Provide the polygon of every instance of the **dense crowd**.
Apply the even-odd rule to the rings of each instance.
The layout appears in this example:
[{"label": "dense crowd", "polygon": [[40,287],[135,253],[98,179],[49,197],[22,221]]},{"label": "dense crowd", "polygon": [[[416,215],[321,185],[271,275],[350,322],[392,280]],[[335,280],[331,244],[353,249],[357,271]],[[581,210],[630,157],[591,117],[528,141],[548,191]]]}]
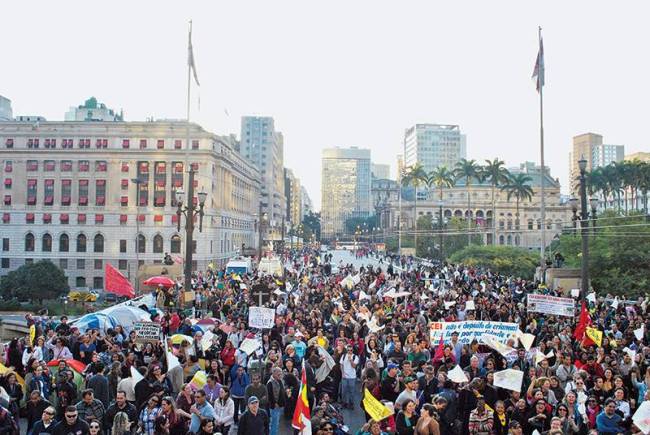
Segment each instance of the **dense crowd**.
[{"label": "dense crowd", "polygon": [[[14,339],[6,346],[0,384],[0,435],[18,433],[22,417],[30,434],[214,434],[277,435],[280,431],[289,432],[300,389],[301,371],[305,370],[312,431],[321,434],[460,434],[485,435],[524,434],[642,434],[631,418],[647,398],[650,384],[650,312],[645,300],[627,303],[601,298],[590,299],[583,313],[578,302],[575,317],[542,315],[527,312],[526,295],[533,293],[560,294],[537,283],[460,265],[424,263],[408,257],[381,257],[358,270],[343,261],[332,265],[332,256],[307,249],[288,255],[284,277],[240,275],[210,270],[193,278],[194,302],[182,302],[179,286],[157,294],[155,306],[145,306],[164,333],[162,340],[144,343],[122,327],[80,330],[65,317],[28,316],[28,322],[36,328],[34,338]],[[457,333],[440,343],[431,339],[430,322],[479,321],[517,323],[520,331],[501,346],[487,345],[478,337],[464,344]],[[274,327],[262,331],[248,327],[248,308],[258,303],[251,290],[262,285],[270,291],[264,305],[275,310]],[[495,374],[507,369],[524,372],[519,390],[494,386]],[[600,345],[590,342],[578,328],[578,319],[585,316],[603,335]],[[364,413],[366,425],[349,428],[343,417],[353,412]],[[368,406],[370,399],[392,412],[378,418]],[[258,346],[250,350],[240,348],[244,341],[258,339]],[[205,373],[206,384],[197,389],[196,373]],[[519,335],[532,334],[535,340],[525,347]],[[170,364],[169,353],[181,364]],[[210,332],[212,338],[206,346],[204,336]],[[377,255],[366,251],[356,257]]]}]

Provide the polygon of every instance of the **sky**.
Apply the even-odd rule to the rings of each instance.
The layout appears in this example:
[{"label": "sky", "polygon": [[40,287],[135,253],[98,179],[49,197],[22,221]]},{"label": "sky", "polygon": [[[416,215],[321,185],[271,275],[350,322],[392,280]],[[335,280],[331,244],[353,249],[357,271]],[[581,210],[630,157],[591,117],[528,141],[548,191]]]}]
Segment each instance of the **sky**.
[{"label": "sky", "polygon": [[416,123],[458,124],[467,136],[467,157],[481,161],[498,157],[513,167],[525,161],[539,162],[539,99],[531,76],[538,48],[537,29],[543,27],[546,68],[544,103],[546,162],[567,193],[571,137],[584,132],[602,133],[605,143],[626,145],[626,153],[650,150],[647,125],[650,96],[650,59],[648,55],[650,3],[641,1],[617,2],[593,1],[465,1],[461,2],[357,0],[303,1],[115,1],[108,2],[50,1],[12,2],[3,5],[0,23],[0,94],[11,99],[15,115],[41,115],[50,120],[62,120],[66,110],[93,95],[113,109],[123,109],[127,120],[135,121],[150,118],[184,118],[186,114],[187,46],[188,21],[193,19],[193,43],[200,88],[192,87],[191,120],[218,134],[239,133],[241,115],[273,115],[277,130],[284,132],[284,165],[294,171],[308,191],[317,210],[320,206],[321,149],[334,146],[370,148],[375,163],[389,163],[395,177],[396,155],[402,152],[403,130]]}]

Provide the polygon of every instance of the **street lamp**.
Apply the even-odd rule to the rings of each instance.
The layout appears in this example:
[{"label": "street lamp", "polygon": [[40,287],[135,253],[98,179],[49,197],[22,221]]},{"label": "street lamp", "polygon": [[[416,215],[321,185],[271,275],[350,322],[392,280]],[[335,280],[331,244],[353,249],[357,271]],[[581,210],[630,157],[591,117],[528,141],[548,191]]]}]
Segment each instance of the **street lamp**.
[{"label": "street lamp", "polygon": [[258,218],[257,222],[258,240],[258,267],[260,261],[261,263],[262,253],[263,236],[262,229],[262,222],[267,219],[267,213],[262,213],[262,205],[260,202],[259,213],[255,216]]},{"label": "street lamp", "polygon": [[582,243],[581,276],[581,300],[584,301],[588,292],[589,284],[588,257],[588,235],[589,213],[587,207],[586,182],[586,173],[587,161],[582,157],[578,162],[580,174],[579,178],[580,186],[579,190],[581,207],[580,218],[580,224]]},{"label": "street lamp", "polygon": [[573,235],[575,236],[577,232],[576,228],[578,219],[577,213],[578,207],[578,199],[574,197],[570,197],[569,203],[572,211],[572,213]]},{"label": "street lamp", "polygon": [[595,236],[596,232],[597,214],[598,199],[594,197],[593,197],[589,199],[589,201],[591,209],[591,214],[593,229],[593,233]]},{"label": "street lamp", "polygon": [[439,210],[438,224],[440,233],[439,233],[440,255],[440,260],[442,263],[443,259],[443,200],[438,200],[437,203]]},{"label": "street lamp", "polygon": [[184,215],[186,220],[185,226],[186,234],[185,265],[185,278],[184,291],[191,291],[192,260],[193,250],[193,244],[194,220],[197,215],[199,216],[199,232],[202,232],[202,222],[204,214],[204,209],[207,193],[203,191],[197,193],[198,201],[198,207],[194,202],[194,177],[195,173],[194,169],[190,169],[187,198],[187,204],[183,206],[185,199],[185,193],[182,189],[178,189],[175,194],[177,205],[177,231],[180,232],[181,224],[181,215]]},{"label": "street lamp", "polygon": [[136,177],[130,180],[136,185],[136,231],[135,240],[136,262],[136,271],[135,275],[136,285],[136,294],[139,295],[139,280],[138,276],[139,264],[139,233],[140,229],[139,225],[140,219],[139,221],[140,197],[140,185],[146,183],[146,180],[141,179]]}]

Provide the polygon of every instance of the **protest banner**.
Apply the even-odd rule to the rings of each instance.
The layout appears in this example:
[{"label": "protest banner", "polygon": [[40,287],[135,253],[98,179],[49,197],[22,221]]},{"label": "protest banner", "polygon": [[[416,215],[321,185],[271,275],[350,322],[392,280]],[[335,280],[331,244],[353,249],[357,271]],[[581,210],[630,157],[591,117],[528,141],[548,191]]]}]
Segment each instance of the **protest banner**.
[{"label": "protest banner", "polygon": [[155,342],[160,340],[161,328],[160,324],[153,322],[134,322],[134,330],[136,333],[136,342],[140,343],[151,342]]},{"label": "protest banner", "polygon": [[491,321],[463,321],[461,322],[432,322],[430,326],[430,342],[434,343],[438,343],[442,335],[444,343],[450,343],[452,333],[457,332],[459,335],[459,342],[463,344],[469,344],[475,339],[481,341],[481,337],[486,333],[499,342],[505,344],[510,338],[514,338],[518,330],[518,324],[514,323]]},{"label": "protest banner", "polygon": [[275,310],[268,308],[250,306],[249,309],[249,317],[248,322],[250,327],[262,329],[269,329],[274,326]]},{"label": "protest banner", "polygon": [[252,354],[254,352],[259,348],[261,347],[261,345],[260,341],[256,339],[246,338],[241,344],[239,347],[240,350],[248,355]]},{"label": "protest banner", "polygon": [[632,418],[633,423],[645,434],[650,433],[650,401],[643,401],[638,408]]},{"label": "protest banner", "polygon": [[573,299],[569,298],[554,297],[554,296],[538,294],[529,294],[527,297],[527,308],[528,312],[535,312],[545,314],[570,317],[575,317],[575,304]]},{"label": "protest banner", "polygon": [[520,392],[523,380],[523,371],[512,369],[505,369],[507,370],[499,371],[494,373],[494,380],[493,385],[496,387],[500,387],[508,390]]},{"label": "protest banner", "polygon": [[380,421],[388,417],[394,413],[371,394],[366,387],[364,390],[363,405],[364,410],[370,415],[372,419],[376,421]]},{"label": "protest banner", "polygon": [[462,383],[469,382],[469,380],[467,376],[460,366],[456,365],[452,370],[448,372],[448,376],[451,381],[457,383]]}]

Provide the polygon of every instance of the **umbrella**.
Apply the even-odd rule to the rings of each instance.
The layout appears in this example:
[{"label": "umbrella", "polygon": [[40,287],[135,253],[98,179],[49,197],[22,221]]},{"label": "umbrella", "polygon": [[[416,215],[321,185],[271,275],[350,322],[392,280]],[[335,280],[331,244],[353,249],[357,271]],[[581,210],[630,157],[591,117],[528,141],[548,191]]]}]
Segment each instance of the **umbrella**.
[{"label": "umbrella", "polygon": [[175,283],[171,278],[164,276],[156,276],[148,279],[143,282],[144,285],[151,286],[161,286],[167,288],[169,288],[175,285]]},{"label": "umbrella", "polygon": [[[74,360],[65,360],[67,364],[67,369],[73,373],[73,382],[76,386],[79,392],[85,388],[85,380],[82,374],[83,370],[79,371],[78,369],[85,366],[82,362]],[[58,360],[53,360],[48,363],[49,370],[52,376],[57,376],[59,369],[58,364]]]},{"label": "umbrella", "polygon": [[191,344],[193,340],[193,338],[189,336],[181,334],[176,334],[171,336],[171,338],[172,344],[176,345],[180,345],[184,340]]},{"label": "umbrella", "polygon": [[136,307],[121,305],[117,305],[103,310],[99,313],[108,315],[116,320],[119,325],[121,325],[128,333],[134,326],[135,322],[146,321],[151,321],[151,315],[146,311]]},{"label": "umbrella", "polygon": [[83,316],[72,323],[73,326],[78,328],[82,333],[89,329],[97,329],[106,332],[109,328],[113,328],[120,323],[113,317],[106,314],[101,313],[97,312],[98,313],[91,313]]},{"label": "umbrella", "polygon": [[203,318],[199,320],[198,320],[197,324],[200,325],[214,325],[216,324],[216,320],[213,318]]},{"label": "umbrella", "polygon": [[73,370],[74,370],[80,373],[83,373],[86,368],[86,365],[82,362],[77,360],[71,359],[65,360],[55,360],[48,361],[47,366],[52,367],[58,367],[60,361],[62,361],[66,362],[67,366]]}]

